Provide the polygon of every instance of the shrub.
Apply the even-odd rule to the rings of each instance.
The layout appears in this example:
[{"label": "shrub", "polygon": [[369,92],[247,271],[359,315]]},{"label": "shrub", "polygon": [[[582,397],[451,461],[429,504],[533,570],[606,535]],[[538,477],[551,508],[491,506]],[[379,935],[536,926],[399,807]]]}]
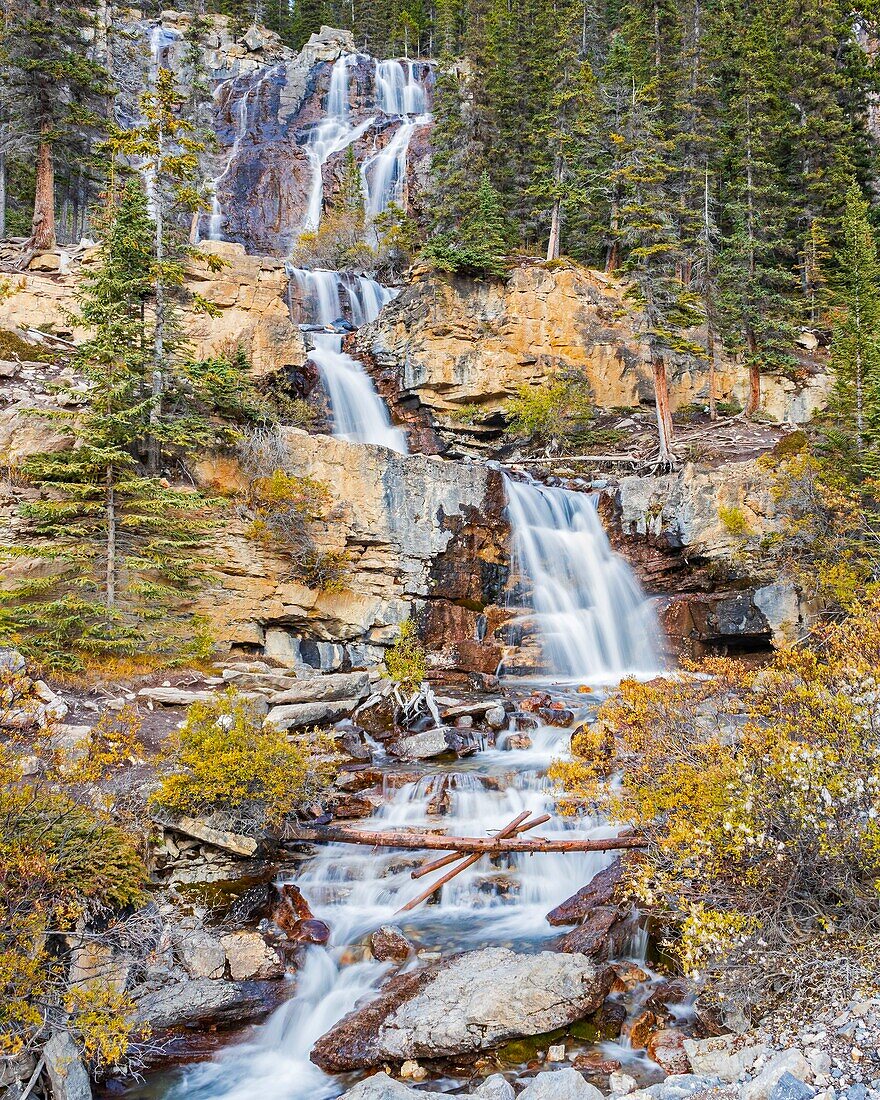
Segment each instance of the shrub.
[{"label": "shrub", "polygon": [[588,427],[593,418],[588,385],[585,379],[578,377],[553,377],[546,384],[536,387],[526,384],[518,388],[514,397],[507,404],[506,411],[508,419],[507,432],[515,436],[544,437],[554,436],[564,439],[583,431]]},{"label": "shrub", "polygon": [[737,505],[720,506],[718,510],[720,520],[725,530],[731,534],[739,536],[749,536],[752,532],[747,517],[743,509]]},{"label": "shrub", "polygon": [[270,475],[255,478],[251,485],[249,502],[254,518],[249,530],[250,536],[281,548],[291,559],[291,577],[307,585],[327,592],[342,589],[348,563],[346,552],[319,547],[315,533],[320,525],[335,517],[331,493],[326,485],[311,478],[292,476],[276,468]]},{"label": "shrub", "polygon": [[[670,930],[670,947],[687,974],[706,983],[710,996],[761,1009],[797,985],[796,948],[812,943],[812,957],[826,953],[832,934],[855,954],[866,936],[880,929],[880,640],[880,601],[859,608],[849,621],[822,629],[814,648],[782,651],[768,668],[748,674],[737,662],[717,660],[693,667],[679,678],[642,684],[628,680],[598,714],[613,747],[597,736],[575,744],[575,759],[554,765],[552,774],[563,787],[569,810],[588,804],[643,833],[647,849],[630,874],[632,895],[664,919]],[[611,772],[621,776],[619,786],[604,782]]]},{"label": "shrub", "polygon": [[209,701],[191,704],[183,726],[167,741],[160,764],[170,769],[152,800],[170,813],[194,816],[218,811],[247,827],[261,828],[266,824],[276,824],[317,795],[330,776],[334,763],[332,740],[316,733],[290,738],[272,724],[265,724],[253,703],[232,689]]},{"label": "shrub", "polygon": [[385,654],[385,664],[388,677],[405,688],[411,690],[417,689],[426,677],[426,656],[424,648],[418,636],[415,624],[410,620],[406,620],[400,627],[398,638]]}]

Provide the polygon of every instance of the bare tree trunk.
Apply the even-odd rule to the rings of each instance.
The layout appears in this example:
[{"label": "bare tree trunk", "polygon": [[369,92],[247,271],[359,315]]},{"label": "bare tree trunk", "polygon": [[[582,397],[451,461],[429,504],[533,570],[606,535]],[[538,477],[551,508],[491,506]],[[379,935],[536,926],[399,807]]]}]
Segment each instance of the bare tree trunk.
[{"label": "bare tree trunk", "polygon": [[149,417],[149,431],[147,453],[147,466],[150,474],[157,475],[160,467],[160,445],[158,437],[158,427],[161,419],[165,377],[164,373],[166,312],[163,268],[164,262],[164,238],[162,185],[161,174],[163,167],[163,143],[161,132],[158,141],[158,153],[155,164],[154,189],[156,262],[157,272],[155,286],[155,320],[151,385],[152,402]]},{"label": "bare tree trunk", "polygon": [[673,425],[669,403],[668,380],[665,361],[661,356],[652,355],[652,367],[654,380],[655,402],[661,461],[666,462],[670,457],[670,451],[673,435]]},{"label": "bare tree trunk", "polygon": [[36,186],[30,246],[37,250],[48,250],[54,248],[56,244],[54,206],[54,164],[52,147],[48,139],[52,124],[48,119],[44,119],[40,126],[41,138],[38,145],[36,171]]},{"label": "bare tree trunk", "polygon": [[114,470],[112,465],[107,468],[105,510],[107,527],[106,550],[106,593],[105,600],[107,609],[111,610],[115,607],[116,593],[116,529],[117,523],[116,510]]},{"label": "bare tree trunk", "polygon": [[554,201],[552,211],[550,235],[547,250],[547,262],[559,259],[560,249],[561,209],[561,200],[558,198]]},{"label": "bare tree trunk", "polygon": [[717,341],[710,325],[707,329],[707,351],[709,359],[709,389],[708,400],[710,421],[714,421],[717,419],[716,396],[716,347]]},{"label": "bare tree trunk", "polygon": [[0,150],[0,240],[5,239],[6,233],[6,160],[5,153]]},{"label": "bare tree trunk", "polygon": [[749,370],[749,394],[745,414],[751,418],[758,410],[761,399],[761,378],[760,367],[756,359],[757,347],[754,335],[750,330],[746,333],[747,347],[750,355]]}]

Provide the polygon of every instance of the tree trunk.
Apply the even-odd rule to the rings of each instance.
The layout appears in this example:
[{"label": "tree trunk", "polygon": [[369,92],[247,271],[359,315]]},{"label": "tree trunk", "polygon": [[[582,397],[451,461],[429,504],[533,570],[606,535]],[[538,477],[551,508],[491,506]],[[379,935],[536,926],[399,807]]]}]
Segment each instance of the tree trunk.
[{"label": "tree trunk", "polygon": [[0,151],[0,240],[5,239],[6,233],[6,160],[4,152]]},{"label": "tree trunk", "polygon": [[166,307],[163,269],[164,261],[164,242],[162,174],[163,140],[160,132],[158,152],[155,165],[154,188],[155,244],[157,274],[155,284],[155,324],[153,344],[151,387],[152,404],[150,408],[147,453],[148,472],[155,477],[160,467],[160,445],[157,432],[162,412],[162,401],[164,389]]},{"label": "tree trunk", "polygon": [[107,609],[111,610],[115,607],[116,593],[116,531],[117,525],[114,470],[112,465],[107,468],[105,509],[107,529],[106,546],[106,596],[105,600]]},{"label": "tree trunk", "polygon": [[707,350],[709,361],[709,380],[708,385],[709,389],[708,400],[710,421],[715,421],[717,418],[716,399],[716,339],[710,324],[707,328]]},{"label": "tree trunk", "polygon": [[761,395],[761,378],[760,367],[756,359],[757,351],[757,344],[753,333],[749,331],[746,335],[748,352],[750,356],[749,369],[749,395],[745,413],[750,417],[756,413],[760,405]]},{"label": "tree trunk", "polygon": [[558,260],[560,252],[561,206],[561,200],[557,198],[554,202],[552,210],[550,235],[547,250],[547,261]]},{"label": "tree trunk", "polygon": [[652,359],[652,367],[654,380],[655,402],[661,461],[665,462],[669,461],[673,432],[673,427],[669,403],[668,380],[665,361],[662,357],[654,355]]},{"label": "tree trunk", "polygon": [[52,146],[47,138],[52,125],[48,119],[44,119],[40,126],[41,139],[38,145],[36,171],[36,183],[30,247],[37,250],[48,250],[54,248],[56,244],[54,206],[54,167]]}]

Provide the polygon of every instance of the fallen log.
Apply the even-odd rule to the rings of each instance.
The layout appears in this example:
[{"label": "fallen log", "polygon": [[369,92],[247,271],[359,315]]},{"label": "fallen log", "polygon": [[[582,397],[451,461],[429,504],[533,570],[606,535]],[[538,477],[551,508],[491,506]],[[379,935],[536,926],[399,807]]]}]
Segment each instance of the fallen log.
[{"label": "fallen log", "polygon": [[[453,867],[421,893],[405,904],[397,913],[401,913],[411,911],[457,875],[483,858],[484,853],[479,852],[462,858],[460,863]],[[497,833],[494,839],[498,840],[516,835],[521,828],[527,828],[522,824],[530,815],[531,811],[527,810],[521,813]],[[460,855],[456,852],[451,859],[458,860]],[[451,858],[445,857],[446,861]]]},{"label": "fallen log", "polygon": [[298,842],[321,843],[349,843],[378,847],[398,848],[408,850],[433,850],[465,853],[484,852],[563,852],[606,851],[646,847],[646,841],[640,836],[631,834],[623,836],[595,839],[514,838],[510,839],[494,837],[482,838],[439,835],[435,833],[361,831],[336,827],[296,827],[290,829],[283,846]]},{"label": "fallen log", "polygon": [[[448,855],[444,856],[425,865],[421,868],[411,872],[411,878],[417,879],[431,872],[456,861],[460,856],[461,852],[453,852]],[[516,828],[512,831],[518,835],[547,822],[551,815],[545,814],[526,824],[522,824],[529,815],[530,811],[524,811],[515,821]],[[496,834],[494,839],[500,839],[512,834],[506,829]]]}]

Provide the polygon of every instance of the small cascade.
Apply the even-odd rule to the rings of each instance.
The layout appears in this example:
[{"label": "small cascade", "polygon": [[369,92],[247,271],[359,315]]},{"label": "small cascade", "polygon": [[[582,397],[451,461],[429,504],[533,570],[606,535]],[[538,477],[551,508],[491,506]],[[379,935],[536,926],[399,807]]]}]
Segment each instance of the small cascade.
[{"label": "small cascade", "polygon": [[[189,1069],[167,1095],[166,1100],[319,1100],[338,1096],[345,1086],[310,1063],[309,1054],[317,1039],[380,984],[390,967],[367,956],[362,948],[369,934],[385,923],[397,923],[417,947],[447,953],[506,943],[519,950],[539,950],[560,931],[547,924],[545,914],[571,894],[573,885],[587,883],[611,858],[604,853],[510,854],[491,861],[482,859],[442,887],[435,904],[425,904],[404,915],[397,911],[425,887],[410,875],[412,867],[437,853],[404,853],[345,844],[324,845],[295,878],[314,915],[332,927],[330,948],[310,947],[296,978],[296,993],[256,1033],[253,1041],[224,1051],[215,1062]],[[535,732],[542,742],[541,750],[488,750],[472,758],[474,770],[461,770],[461,763],[442,766],[400,788],[364,827],[368,829],[402,828],[406,831],[442,824],[453,835],[484,836],[526,809],[538,814],[554,810],[554,788],[544,773],[546,757],[566,752],[569,731],[548,727]],[[596,821],[555,816],[540,832],[549,837],[613,835],[614,830]],[[432,805],[442,798],[446,812],[439,819]]]},{"label": "small cascade", "polygon": [[506,478],[508,512],[513,538],[513,572],[528,592],[528,602],[522,617],[524,627],[536,630],[546,672],[565,680],[597,684],[614,683],[629,674],[651,676],[661,667],[656,648],[659,633],[650,602],[646,600],[628,563],[612,551],[591,495]]},{"label": "small cascade", "polygon": [[411,61],[386,60],[377,63],[375,82],[377,107],[384,115],[400,119],[399,127],[389,142],[364,160],[361,167],[362,186],[365,198],[365,208],[368,218],[374,218],[394,203],[401,204],[404,197],[408,151],[413,134],[418,127],[430,122],[432,117],[428,112],[428,99],[425,87],[419,80],[415,64]]},{"label": "small cascade", "polygon": [[405,434],[391,424],[390,416],[363,365],[342,350],[343,334],[335,329],[345,322],[356,328],[375,319],[381,308],[396,292],[363,275],[342,274],[327,270],[305,270],[290,267],[288,272],[297,285],[304,308],[304,319],[311,325],[323,326],[325,330],[311,332],[313,346],[309,359],[317,366],[331,406],[334,435],[356,442],[379,445],[403,454],[408,452]]},{"label": "small cascade", "polygon": [[351,124],[348,87],[349,79],[349,68],[356,55],[341,55],[333,64],[330,87],[325,103],[325,116],[310,132],[304,150],[312,166],[312,178],[307,209],[303,226],[304,230],[316,230],[320,224],[324,199],[323,167],[332,155],[341,152],[356,141],[368,130],[375,120],[372,116],[355,125]]},{"label": "small cascade", "polygon": [[[222,171],[211,181],[212,205],[211,213],[208,218],[205,239],[215,241],[223,240],[224,216],[219,196],[220,189],[227,179],[236,161],[243,142],[247,136],[253,134],[252,106],[259,107],[261,93],[264,86],[277,70],[277,65],[263,71],[256,82],[247,84],[241,93],[232,113],[234,120],[234,137]],[[234,95],[241,78],[234,77],[220,83],[213,92],[214,111],[219,111],[220,105]]]}]

